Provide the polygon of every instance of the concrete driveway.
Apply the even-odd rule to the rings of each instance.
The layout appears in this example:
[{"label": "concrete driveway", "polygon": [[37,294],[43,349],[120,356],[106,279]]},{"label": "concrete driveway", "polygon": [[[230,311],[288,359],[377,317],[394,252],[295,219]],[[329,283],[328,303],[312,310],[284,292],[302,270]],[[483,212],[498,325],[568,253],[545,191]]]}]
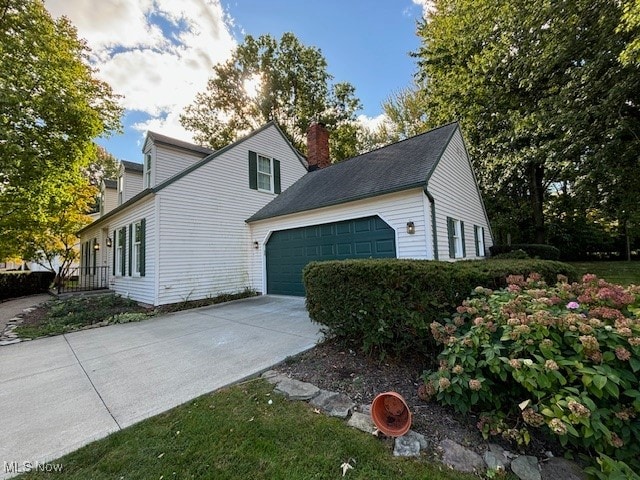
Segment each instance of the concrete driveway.
[{"label": "concrete driveway", "polygon": [[2,464],[49,461],[95,440],[206,393],[256,374],[291,356],[314,346],[321,337],[318,325],[311,323],[304,307],[304,299],[294,297],[262,296],[221,305],[170,314],[142,322],[111,326],[0,347],[0,478],[7,477]]}]

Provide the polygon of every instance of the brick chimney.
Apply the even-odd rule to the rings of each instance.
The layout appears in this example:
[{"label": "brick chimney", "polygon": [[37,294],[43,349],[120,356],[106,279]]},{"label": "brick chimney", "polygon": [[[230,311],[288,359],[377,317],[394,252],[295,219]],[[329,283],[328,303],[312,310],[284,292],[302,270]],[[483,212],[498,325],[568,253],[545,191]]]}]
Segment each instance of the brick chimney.
[{"label": "brick chimney", "polygon": [[329,147],[329,134],[324,124],[317,122],[313,122],[310,126],[307,132],[307,151],[308,168],[309,172],[330,166]]}]

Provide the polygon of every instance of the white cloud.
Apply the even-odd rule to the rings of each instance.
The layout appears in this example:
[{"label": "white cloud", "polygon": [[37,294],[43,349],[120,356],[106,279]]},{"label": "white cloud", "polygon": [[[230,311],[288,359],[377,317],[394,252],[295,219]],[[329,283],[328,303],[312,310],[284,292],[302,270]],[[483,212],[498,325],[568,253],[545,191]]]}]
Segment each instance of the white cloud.
[{"label": "white cloud", "polygon": [[374,131],[381,125],[388,122],[388,117],[383,113],[374,117],[370,117],[366,115],[360,115],[357,117],[357,121],[366,128],[370,131]]},{"label": "white cloud", "polygon": [[415,4],[422,7],[423,13],[423,17],[426,18],[430,12],[432,12],[434,8],[434,0],[412,0],[414,4]]},{"label": "white cloud", "polygon": [[148,113],[153,117],[150,124],[158,127],[164,124],[171,126],[185,106],[192,101],[196,93],[205,89],[213,65],[228,58],[236,43],[230,31],[232,22],[218,0],[103,0],[99,2],[91,2],[84,0],[45,0],[45,5],[55,18],[65,14],[77,28],[79,37],[85,38],[92,51],[92,61],[99,71],[97,76],[110,84],[116,93],[124,96],[121,103],[127,109]]}]

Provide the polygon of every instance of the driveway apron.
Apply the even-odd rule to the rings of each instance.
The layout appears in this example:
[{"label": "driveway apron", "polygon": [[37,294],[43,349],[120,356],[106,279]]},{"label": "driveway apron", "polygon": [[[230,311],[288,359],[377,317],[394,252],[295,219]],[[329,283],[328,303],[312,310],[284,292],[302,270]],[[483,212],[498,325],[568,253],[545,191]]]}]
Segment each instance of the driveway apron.
[{"label": "driveway apron", "polygon": [[[304,307],[304,299],[297,297],[263,296],[220,305],[169,314],[142,322],[116,325],[0,347],[0,466],[49,461],[102,437],[197,397],[264,371],[288,357],[313,347],[321,337],[318,325],[312,324]],[[10,477],[2,468],[0,478]]]}]

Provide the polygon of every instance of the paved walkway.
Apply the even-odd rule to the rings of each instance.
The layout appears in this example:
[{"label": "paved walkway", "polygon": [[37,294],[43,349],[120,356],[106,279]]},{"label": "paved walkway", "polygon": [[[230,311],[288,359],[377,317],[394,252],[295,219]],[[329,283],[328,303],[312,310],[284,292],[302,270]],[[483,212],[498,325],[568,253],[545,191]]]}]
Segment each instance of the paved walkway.
[{"label": "paved walkway", "polygon": [[[321,337],[318,325],[312,324],[305,309],[303,297],[261,296],[220,305],[174,313],[137,323],[116,325],[0,347],[0,463],[50,461],[95,440],[206,393],[259,373],[293,355],[313,347]],[[0,479],[8,476],[0,470]]]},{"label": "paved walkway", "polygon": [[36,294],[38,295],[33,295],[10,300],[0,303],[0,334],[6,326],[7,322],[19,314],[22,313],[24,309],[36,306],[54,298],[54,297],[48,294]]}]

